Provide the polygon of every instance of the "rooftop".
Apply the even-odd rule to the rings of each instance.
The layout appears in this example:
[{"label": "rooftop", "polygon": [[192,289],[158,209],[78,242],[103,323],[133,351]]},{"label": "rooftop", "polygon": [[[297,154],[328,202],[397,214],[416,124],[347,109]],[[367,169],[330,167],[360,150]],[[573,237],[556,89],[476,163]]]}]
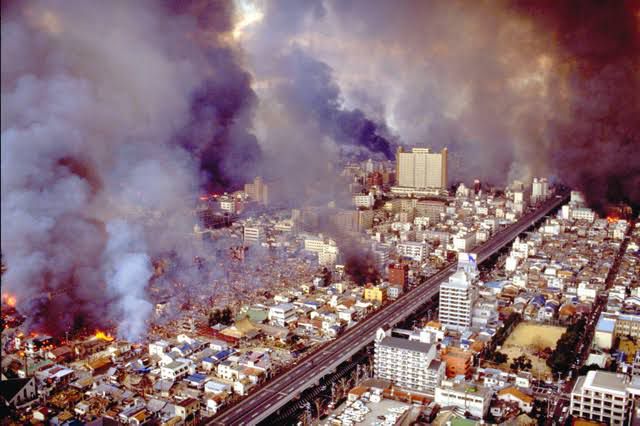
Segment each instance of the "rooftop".
[{"label": "rooftop", "polygon": [[407,339],[399,338],[397,337],[387,336],[378,343],[381,346],[391,347],[394,348],[411,351],[424,353],[428,354],[432,346],[432,345],[425,343],[417,341],[411,341]]},{"label": "rooftop", "polygon": [[601,317],[598,322],[596,327],[596,331],[603,332],[611,332],[611,334],[614,330],[616,321],[614,319],[603,317]]},{"label": "rooftop", "polygon": [[604,371],[593,370],[588,372],[586,376],[579,378],[574,387],[574,392],[580,392],[583,388],[594,389],[599,389],[605,391],[621,393],[626,393],[627,381],[623,375]]}]

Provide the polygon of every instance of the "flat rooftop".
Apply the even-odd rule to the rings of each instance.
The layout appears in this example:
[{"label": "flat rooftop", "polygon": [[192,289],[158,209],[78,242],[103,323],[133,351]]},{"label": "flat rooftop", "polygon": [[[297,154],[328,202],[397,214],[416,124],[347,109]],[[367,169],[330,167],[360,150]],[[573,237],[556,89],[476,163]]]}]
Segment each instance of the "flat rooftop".
[{"label": "flat rooftop", "polygon": [[425,354],[429,353],[432,345],[414,340],[410,341],[411,340],[391,336],[387,336],[378,343],[378,345],[411,351],[425,353]]}]

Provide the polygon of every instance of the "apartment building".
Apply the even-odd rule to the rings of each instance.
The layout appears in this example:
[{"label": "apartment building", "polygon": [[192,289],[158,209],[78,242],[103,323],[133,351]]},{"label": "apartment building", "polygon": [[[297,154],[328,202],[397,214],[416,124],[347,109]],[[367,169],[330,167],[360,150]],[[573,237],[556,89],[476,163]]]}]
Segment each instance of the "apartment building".
[{"label": "apartment building", "polygon": [[632,384],[627,376],[610,372],[593,370],[588,372],[586,376],[579,377],[571,393],[571,414],[575,417],[579,417],[606,423],[612,425],[623,425],[628,423],[634,399],[640,397],[640,383]]},{"label": "apartment building", "polygon": [[368,301],[375,302],[381,304],[385,302],[387,298],[387,288],[384,286],[374,286],[369,284],[364,288],[363,295],[363,300]]},{"label": "apartment building", "polygon": [[458,271],[448,278],[450,279],[440,284],[439,305],[439,317],[441,324],[447,328],[462,331],[471,326],[472,320],[472,311],[477,297],[476,291],[467,274],[463,271]]},{"label": "apartment building", "polygon": [[424,261],[427,254],[427,249],[425,243],[413,242],[405,242],[397,245],[397,251],[400,256],[412,259],[412,260],[420,262]]},{"label": "apartment building", "polygon": [[258,244],[264,241],[265,236],[265,232],[263,228],[259,226],[245,226],[243,235],[245,244]]},{"label": "apartment building", "polygon": [[392,381],[395,385],[434,396],[436,387],[440,384],[444,376],[445,367],[444,363],[436,359],[437,352],[435,345],[396,337],[386,336],[383,330],[379,330],[376,336],[374,358],[374,369],[376,377]]}]

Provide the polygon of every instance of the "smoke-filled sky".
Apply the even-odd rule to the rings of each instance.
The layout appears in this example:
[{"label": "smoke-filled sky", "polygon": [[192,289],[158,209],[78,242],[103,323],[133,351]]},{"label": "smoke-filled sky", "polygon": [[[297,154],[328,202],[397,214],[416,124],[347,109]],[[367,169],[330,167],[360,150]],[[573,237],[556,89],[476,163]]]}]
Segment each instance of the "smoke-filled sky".
[{"label": "smoke-filled sky", "polygon": [[584,191],[594,207],[621,200],[640,206],[640,0],[607,2],[586,0],[549,1],[270,0],[116,1],[2,1],[2,103],[1,120],[2,256],[9,269],[3,277],[3,290],[13,292],[36,326],[53,331],[95,325],[106,319],[120,323],[120,335],[132,339],[141,337],[150,307],[145,288],[151,274],[151,260],[159,253],[186,250],[184,239],[194,221],[188,212],[197,193],[235,188],[259,174],[294,187],[332,177],[326,165],[344,152],[365,157],[392,158],[397,145],[447,146],[460,163],[449,170],[453,180],[478,178],[501,184],[513,179],[545,174]]},{"label": "smoke-filled sky", "polygon": [[[281,134],[299,134],[316,148],[318,138],[327,137],[341,142],[341,118],[357,129],[358,115],[372,123],[379,138],[346,138],[383,154],[387,147],[377,141],[449,148],[452,155],[461,159],[459,167],[451,167],[452,178],[469,181],[476,177],[499,184],[515,178],[528,179],[536,175],[549,175],[586,192],[591,203],[599,209],[606,200],[625,200],[637,205],[640,198],[640,1],[590,1],[387,1],[383,0],[319,1],[245,1],[245,15],[254,17],[254,23],[245,27],[240,38],[259,99],[257,125],[263,147],[287,145]],[[297,139],[294,146],[304,146]]]}]

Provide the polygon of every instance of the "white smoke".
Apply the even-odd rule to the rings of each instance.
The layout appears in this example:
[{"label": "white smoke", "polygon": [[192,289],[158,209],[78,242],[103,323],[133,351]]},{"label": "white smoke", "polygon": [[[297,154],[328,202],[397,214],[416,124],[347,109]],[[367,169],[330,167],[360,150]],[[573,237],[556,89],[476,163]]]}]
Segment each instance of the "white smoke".
[{"label": "white smoke", "polygon": [[151,312],[152,306],[145,293],[145,287],[153,273],[151,262],[147,254],[143,236],[141,230],[120,220],[107,224],[108,241],[104,256],[104,272],[108,295],[115,298],[119,318],[118,325],[118,336],[130,341],[137,341],[146,330],[145,321]]},{"label": "white smoke", "polygon": [[76,328],[118,324],[120,336],[130,339],[141,338],[151,306],[145,290],[152,273],[151,258],[162,252],[178,249],[193,220],[185,200],[196,199],[200,176],[198,161],[173,141],[175,134],[190,122],[192,95],[216,67],[208,61],[205,50],[192,39],[198,25],[190,15],[175,15],[170,6],[161,2],[97,1],[71,1],[8,2],[2,6],[1,213],[3,262],[9,267],[3,278],[3,290],[16,296],[19,308],[36,328],[53,333]]}]

